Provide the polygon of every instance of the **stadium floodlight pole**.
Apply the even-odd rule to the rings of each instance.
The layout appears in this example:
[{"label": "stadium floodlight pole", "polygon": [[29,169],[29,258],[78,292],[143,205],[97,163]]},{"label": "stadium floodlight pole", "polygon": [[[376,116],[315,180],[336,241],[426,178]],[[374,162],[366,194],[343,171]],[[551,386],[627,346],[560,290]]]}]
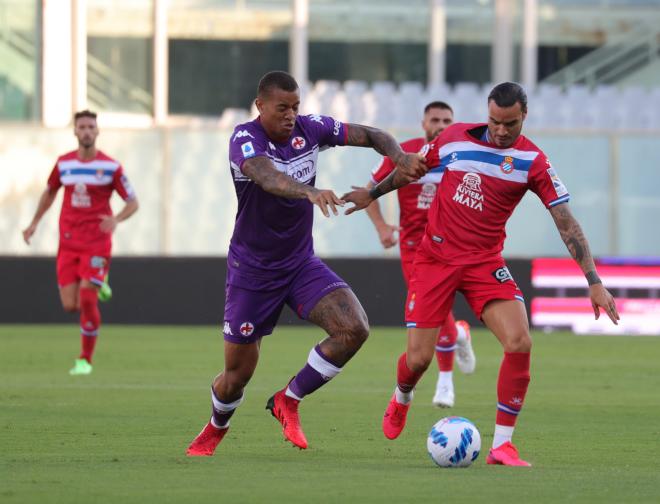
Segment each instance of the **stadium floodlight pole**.
[{"label": "stadium floodlight pole", "polygon": [[523,38],[521,48],[521,80],[523,85],[528,91],[532,91],[536,86],[537,82],[538,62],[537,56],[538,46],[538,0],[524,0],[523,25]]},{"label": "stadium floodlight pole", "polygon": [[168,34],[167,30],[168,10],[168,6],[169,0],[154,0],[153,5],[153,20],[154,24],[153,43],[153,51],[154,55],[153,60],[153,115],[154,123],[158,125],[162,124],[166,121],[168,113]]},{"label": "stadium floodlight pole", "polygon": [[445,72],[446,60],[446,4],[445,0],[429,0],[430,18],[431,20],[430,25],[428,45],[428,87],[438,86],[444,83],[446,78]]},{"label": "stadium floodlight pole", "polygon": [[72,29],[73,37],[73,48],[74,52],[73,63],[73,112],[83,110],[87,108],[87,0],[73,0],[73,25]]},{"label": "stadium floodlight pole", "polygon": [[512,0],[495,0],[495,7],[494,26],[492,48],[492,56],[491,79],[494,82],[513,81],[513,14],[515,7],[515,2]]},{"label": "stadium floodlight pole", "polygon": [[292,0],[293,18],[289,46],[290,72],[302,88],[308,81],[308,35],[309,13],[309,0]]}]

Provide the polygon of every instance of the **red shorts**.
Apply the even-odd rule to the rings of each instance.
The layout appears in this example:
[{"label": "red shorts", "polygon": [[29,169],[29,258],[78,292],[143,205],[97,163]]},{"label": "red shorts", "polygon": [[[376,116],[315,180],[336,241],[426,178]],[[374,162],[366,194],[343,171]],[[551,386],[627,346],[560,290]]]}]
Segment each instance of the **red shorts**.
[{"label": "red shorts", "polygon": [[404,280],[407,287],[409,287],[412,276],[414,266],[413,265],[416,252],[415,250],[401,249],[400,252],[401,263]]},{"label": "red shorts", "polygon": [[452,266],[433,256],[422,245],[415,256],[414,269],[410,284],[405,310],[406,327],[432,328],[441,326],[451,309],[457,291],[461,292],[476,315],[480,319],[484,307],[489,301],[497,299],[516,299],[524,302],[522,294],[501,257],[478,264]]},{"label": "red shorts", "polygon": [[58,252],[56,265],[58,282],[59,288],[83,280],[87,280],[96,285],[101,285],[104,281],[105,277],[109,271],[110,261],[110,256],[100,255],[94,255],[84,252],[60,249]]}]

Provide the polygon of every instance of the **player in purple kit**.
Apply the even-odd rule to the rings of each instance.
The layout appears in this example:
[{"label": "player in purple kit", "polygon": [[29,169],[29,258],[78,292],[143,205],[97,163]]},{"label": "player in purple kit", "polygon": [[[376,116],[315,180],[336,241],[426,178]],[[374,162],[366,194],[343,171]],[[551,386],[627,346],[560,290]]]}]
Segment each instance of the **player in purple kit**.
[{"label": "player in purple kit", "polygon": [[416,178],[427,170],[420,155],[404,153],[391,135],[371,127],[344,123],[326,116],[298,116],[299,89],[294,77],[284,72],[276,71],[264,75],[259,84],[256,102],[259,118],[236,127],[230,141],[230,165],[238,200],[238,211],[229,250],[224,323],[224,340],[225,370],[214,379],[211,392],[212,416],[208,423],[188,448],[187,455],[194,456],[211,455],[228,430],[230,418],[243,399],[244,390],[258,363],[261,338],[272,333],[284,305],[289,305],[299,316],[321,327],[329,335],[311,350],[306,363],[291,381],[268,400],[266,407],[282,425],[285,438],[302,450],[308,446],[299,422],[298,407],[301,400],[336,376],[367,339],[369,330],[367,317],[358,300],[347,284],[314,255],[312,239],[313,207],[318,206],[326,217],[344,203],[333,191],[314,188],[319,151],[329,147],[349,145],[371,148],[395,161],[402,173]]}]

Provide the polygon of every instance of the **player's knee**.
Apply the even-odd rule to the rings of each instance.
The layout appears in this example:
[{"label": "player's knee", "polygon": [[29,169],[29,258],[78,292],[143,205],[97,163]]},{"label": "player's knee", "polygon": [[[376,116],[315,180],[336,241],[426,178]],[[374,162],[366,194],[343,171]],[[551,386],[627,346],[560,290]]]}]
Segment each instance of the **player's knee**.
[{"label": "player's knee", "polygon": [[528,331],[518,331],[520,332],[513,333],[508,337],[505,343],[504,348],[505,352],[527,353],[531,352],[532,346],[532,341]]},{"label": "player's knee", "polygon": [[77,312],[79,308],[78,307],[77,303],[74,301],[62,301],[62,306],[64,311],[70,313]]},{"label": "player's knee", "polygon": [[366,341],[369,335],[369,327],[367,321],[360,320],[356,320],[348,327],[347,332],[352,347],[360,348]]}]

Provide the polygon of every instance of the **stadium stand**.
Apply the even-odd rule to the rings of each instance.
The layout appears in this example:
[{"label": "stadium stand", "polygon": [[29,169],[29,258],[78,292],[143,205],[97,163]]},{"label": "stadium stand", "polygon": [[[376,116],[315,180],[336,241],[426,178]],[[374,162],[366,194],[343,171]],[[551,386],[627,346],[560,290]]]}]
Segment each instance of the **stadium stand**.
[{"label": "stadium stand", "polygon": [[[336,81],[320,80],[303,88],[302,112],[329,115],[346,121],[370,124],[392,129],[417,127],[425,104],[434,100],[447,101],[454,109],[456,117],[465,122],[479,122],[484,120],[484,108],[492,83],[480,85],[470,82],[460,82],[452,86],[446,84],[432,88],[426,88],[418,82],[403,82],[397,86],[391,82],[377,81],[370,84],[364,81],[350,80],[342,84]],[[655,130],[660,128],[660,87],[648,89],[642,86],[628,86],[622,89],[608,84],[599,85],[591,88],[583,84],[576,84],[564,89],[556,84],[541,83],[536,89],[528,91],[529,108],[535,113],[529,115],[526,126],[532,129],[565,130]],[[232,123],[256,113],[254,106],[251,111],[236,109],[225,109],[220,121],[222,125]]]}]

